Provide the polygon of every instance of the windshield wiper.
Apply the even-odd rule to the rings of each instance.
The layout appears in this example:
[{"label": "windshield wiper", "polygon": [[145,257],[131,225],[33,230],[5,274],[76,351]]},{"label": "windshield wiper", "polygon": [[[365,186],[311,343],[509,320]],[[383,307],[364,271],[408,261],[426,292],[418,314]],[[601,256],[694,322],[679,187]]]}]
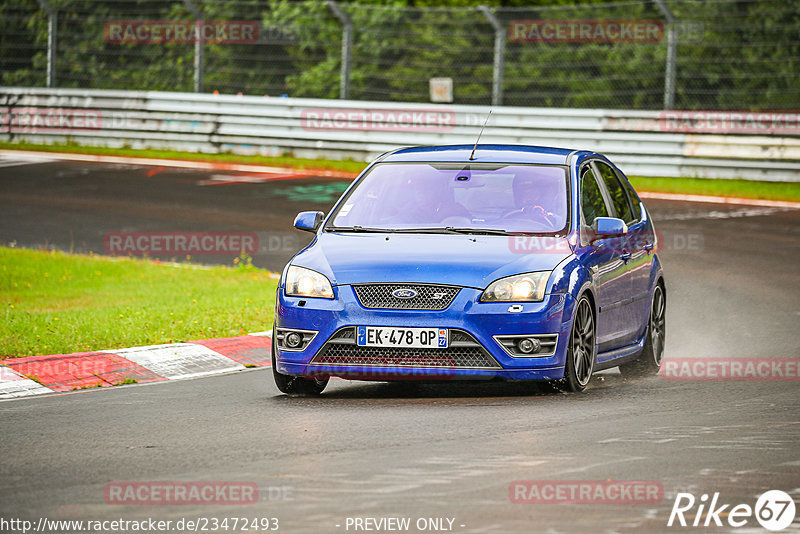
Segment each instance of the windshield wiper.
[{"label": "windshield wiper", "polygon": [[501,229],[492,228],[488,228],[450,227],[446,227],[446,231],[447,230],[454,233],[469,234],[501,235],[507,235],[510,233],[508,231]]},{"label": "windshield wiper", "polygon": [[364,227],[357,225],[349,227],[336,227],[332,226],[324,228],[326,231],[337,232],[354,232],[377,233],[393,233],[397,231],[396,229],[380,228]]},{"label": "windshield wiper", "polygon": [[431,227],[429,228],[408,228],[396,229],[395,231],[399,233],[438,233],[473,234],[498,235],[509,235],[508,231],[500,229],[488,228],[451,227]]},{"label": "windshield wiper", "polygon": [[325,231],[331,232],[368,233],[414,233],[445,234],[484,235],[511,235],[520,234],[520,232],[511,232],[506,230],[494,228],[449,227],[407,228],[382,228],[366,227],[356,225],[348,227],[326,227]]}]

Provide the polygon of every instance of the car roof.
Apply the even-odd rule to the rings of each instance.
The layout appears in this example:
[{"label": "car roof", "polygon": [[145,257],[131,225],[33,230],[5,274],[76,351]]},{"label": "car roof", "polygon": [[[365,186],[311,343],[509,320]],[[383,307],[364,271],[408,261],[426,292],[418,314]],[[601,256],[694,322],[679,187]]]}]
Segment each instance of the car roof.
[{"label": "car roof", "polygon": [[523,163],[566,165],[569,155],[576,151],[568,149],[547,147],[520,145],[478,144],[472,161],[470,158],[474,145],[449,145],[412,147],[399,149],[388,153],[379,158],[377,162],[462,162]]}]

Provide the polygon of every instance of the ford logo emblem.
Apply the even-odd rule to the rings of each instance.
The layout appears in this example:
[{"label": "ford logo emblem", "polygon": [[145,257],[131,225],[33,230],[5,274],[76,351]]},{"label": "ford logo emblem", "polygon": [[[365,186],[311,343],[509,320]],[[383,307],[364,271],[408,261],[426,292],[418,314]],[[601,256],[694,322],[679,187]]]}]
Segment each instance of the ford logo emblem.
[{"label": "ford logo emblem", "polygon": [[395,298],[404,299],[410,299],[416,297],[418,293],[415,290],[407,288],[401,288],[393,291],[392,294]]}]

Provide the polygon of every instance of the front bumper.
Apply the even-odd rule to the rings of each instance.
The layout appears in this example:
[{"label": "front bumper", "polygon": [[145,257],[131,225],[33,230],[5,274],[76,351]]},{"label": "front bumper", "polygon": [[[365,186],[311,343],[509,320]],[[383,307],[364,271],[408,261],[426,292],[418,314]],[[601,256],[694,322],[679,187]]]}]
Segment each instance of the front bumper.
[{"label": "front bumper", "polygon": [[[541,303],[521,303],[522,311],[510,312],[511,303],[479,303],[482,291],[474,288],[462,288],[447,308],[440,311],[425,310],[367,309],[358,301],[353,286],[334,286],[334,299],[286,297],[282,289],[278,289],[275,321],[277,329],[301,330],[316,332],[311,341],[300,350],[284,350],[276,343],[276,368],[279,373],[295,375],[338,376],[349,379],[372,380],[392,380],[415,379],[424,380],[469,379],[543,380],[563,378],[565,357],[575,302],[570,294],[547,295]],[[350,343],[339,339],[343,332],[360,325],[384,327],[427,327],[448,328],[452,333],[459,331],[467,335],[456,338],[467,348],[470,337],[487,358],[480,360],[468,358],[468,366],[458,359],[448,362],[432,363],[429,355],[415,354],[415,358],[398,359],[388,358],[365,365],[356,363],[331,363],[337,359],[328,357],[333,342]],[[557,335],[555,349],[550,356],[526,357],[512,356],[494,337],[544,334]],[[445,349],[425,349],[422,351],[436,351]],[[336,349],[342,354],[341,346]]]}]

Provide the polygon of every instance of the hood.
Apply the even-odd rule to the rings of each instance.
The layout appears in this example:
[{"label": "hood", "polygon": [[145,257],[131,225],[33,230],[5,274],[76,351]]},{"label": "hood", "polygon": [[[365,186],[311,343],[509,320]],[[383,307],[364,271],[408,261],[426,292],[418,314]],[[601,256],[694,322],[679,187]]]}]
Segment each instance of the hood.
[{"label": "hood", "polygon": [[290,263],[317,271],[328,277],[333,285],[391,282],[437,283],[482,289],[498,278],[527,272],[552,270],[572,252],[566,238],[519,236],[501,236],[434,234],[333,233],[323,232],[316,237],[308,247],[296,255]]}]

